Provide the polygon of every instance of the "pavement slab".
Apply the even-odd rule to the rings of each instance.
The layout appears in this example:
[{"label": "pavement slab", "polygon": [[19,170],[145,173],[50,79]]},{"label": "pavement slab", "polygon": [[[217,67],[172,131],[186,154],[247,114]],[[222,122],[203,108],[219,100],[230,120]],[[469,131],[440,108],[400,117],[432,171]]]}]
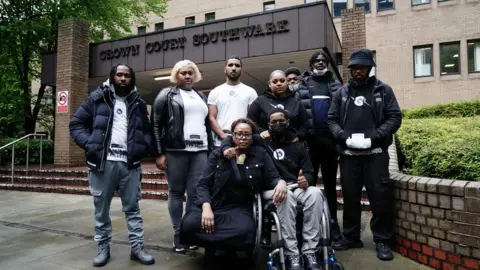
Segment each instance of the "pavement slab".
[{"label": "pavement slab", "polygon": [[[93,211],[93,202],[90,196],[62,194],[9,191],[0,190],[0,270],[13,269],[46,269],[50,270],[99,269],[92,267],[92,259],[97,253],[96,243],[92,240],[94,232]],[[154,200],[140,200],[142,215],[144,217],[145,243],[156,260],[156,264],[152,266],[143,266],[137,262],[131,261],[129,257],[128,234],[119,198],[114,198],[111,207],[111,215],[113,230],[113,239],[111,247],[111,260],[103,269],[131,270],[144,269],[173,270],[202,270],[202,250],[184,255],[175,254],[171,252],[171,243],[173,236],[166,201]],[[362,212],[362,239],[365,245],[364,249],[359,249],[337,252],[336,256],[346,269],[424,270],[430,268],[416,263],[398,254],[392,262],[382,262],[377,259],[369,224],[371,216],[370,212]],[[263,250],[258,257],[256,269],[266,269],[267,251]],[[246,269],[246,267],[229,261],[220,261],[221,269]],[[338,216],[341,221],[342,212],[338,211]]]}]

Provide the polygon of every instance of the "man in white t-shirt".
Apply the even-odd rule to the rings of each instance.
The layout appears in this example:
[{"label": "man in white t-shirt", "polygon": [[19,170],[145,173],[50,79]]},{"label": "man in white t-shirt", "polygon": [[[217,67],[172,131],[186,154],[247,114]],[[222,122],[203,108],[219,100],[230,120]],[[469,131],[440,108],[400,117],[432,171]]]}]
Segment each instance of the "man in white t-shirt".
[{"label": "man in white t-shirt", "polygon": [[211,91],[208,96],[209,118],[211,128],[215,135],[215,147],[219,147],[221,145],[221,141],[230,134],[231,124],[237,119],[246,117],[247,115],[249,105],[256,99],[258,95],[254,89],[240,82],[242,67],[242,60],[237,56],[231,56],[226,62],[225,66],[226,82],[223,84],[218,86]]}]

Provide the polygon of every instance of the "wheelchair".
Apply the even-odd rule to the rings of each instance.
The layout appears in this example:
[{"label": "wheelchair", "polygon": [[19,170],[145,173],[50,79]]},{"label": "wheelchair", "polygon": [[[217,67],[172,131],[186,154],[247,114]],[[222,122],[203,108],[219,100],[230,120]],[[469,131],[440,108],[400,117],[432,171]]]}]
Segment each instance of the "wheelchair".
[{"label": "wheelchair", "polygon": [[[284,250],[284,241],[282,235],[281,227],[279,218],[272,200],[273,191],[266,191],[255,195],[253,206],[254,219],[256,227],[256,232],[254,253],[257,254],[261,244],[262,235],[266,233],[271,233],[270,229],[272,224],[275,224],[277,231],[276,248],[269,253],[267,264],[269,270],[277,270],[279,269],[286,270]],[[323,270],[344,270],[343,266],[336,260],[334,251],[331,247],[330,230],[330,215],[327,200],[322,192],[322,197],[324,202],[323,209],[323,213],[321,219],[321,238],[319,242],[318,252],[322,258],[319,263],[323,265]],[[303,215],[303,205],[297,204],[297,217],[296,234],[299,247],[301,247],[302,239]],[[299,184],[292,184],[287,186],[289,190],[297,188]],[[279,255],[279,263],[277,268],[275,261],[276,255]],[[267,229],[264,230],[265,225]]]}]

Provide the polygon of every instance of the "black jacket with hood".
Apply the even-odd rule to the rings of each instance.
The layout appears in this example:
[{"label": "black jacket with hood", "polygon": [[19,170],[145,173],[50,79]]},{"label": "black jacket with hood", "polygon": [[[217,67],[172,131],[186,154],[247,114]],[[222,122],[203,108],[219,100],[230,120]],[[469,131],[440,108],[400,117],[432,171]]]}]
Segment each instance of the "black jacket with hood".
[{"label": "black jacket with hood", "polygon": [[[371,139],[372,143],[371,148],[381,147],[383,151],[387,151],[388,147],[393,143],[392,135],[400,128],[402,121],[401,111],[392,88],[387,84],[379,80],[372,76],[368,80],[375,80],[373,91],[373,113],[376,126],[376,135]],[[344,132],[345,123],[348,116],[348,109],[351,102],[349,91],[354,85],[348,83],[343,86],[334,94],[328,115],[328,123],[330,130],[334,137],[341,147],[346,148],[346,144],[347,136]]]},{"label": "black jacket with hood", "polygon": [[323,75],[313,75],[310,71],[306,71],[299,77],[301,81],[298,89],[296,92],[296,98],[300,100],[302,104],[305,108],[307,112],[309,124],[309,134],[315,134],[315,122],[313,110],[312,91],[311,89],[315,87],[314,77],[316,76],[324,78],[324,80],[321,80],[327,82],[326,86],[328,90],[330,98],[332,98],[334,92],[336,92],[342,85],[339,81],[334,79],[332,71],[328,71]]},{"label": "black jacket with hood", "polygon": [[[186,148],[183,131],[184,125],[184,104],[178,87],[174,86],[162,89],[157,96],[152,107],[152,113],[151,120],[157,155],[161,155],[167,150],[181,150]],[[209,153],[213,148],[213,139],[207,114],[205,119],[205,123],[208,140],[208,147]],[[191,90],[194,91],[201,97],[203,101],[207,104],[207,97],[202,93],[194,89]]]},{"label": "black jacket with hood", "polygon": [[250,106],[247,117],[256,123],[257,132],[260,133],[268,129],[268,115],[271,110],[278,107],[289,112],[290,126],[294,128],[297,132],[298,137],[301,141],[305,140],[307,134],[310,128],[306,109],[295,97],[295,93],[287,90],[285,97],[276,97],[270,89],[267,89],[262,96],[259,96]]}]

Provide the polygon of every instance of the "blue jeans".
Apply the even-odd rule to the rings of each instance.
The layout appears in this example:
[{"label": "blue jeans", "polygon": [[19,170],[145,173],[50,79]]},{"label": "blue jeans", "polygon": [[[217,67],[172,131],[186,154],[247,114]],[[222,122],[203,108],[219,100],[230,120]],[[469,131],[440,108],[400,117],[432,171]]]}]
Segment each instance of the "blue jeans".
[{"label": "blue jeans", "polygon": [[101,172],[89,170],[88,177],[90,191],[94,198],[95,214],[95,235],[94,240],[98,242],[103,242],[111,240],[112,226],[109,213],[111,203],[114,193],[117,192],[120,196],[122,204],[122,210],[125,214],[126,221],[129,234],[129,241],[132,247],[144,242],[143,220],[141,216],[138,202],[141,198],[141,175],[142,171],[140,167],[129,170],[125,163],[116,161],[106,161],[105,170]]},{"label": "blue jeans", "polygon": [[186,213],[190,211],[192,205],[196,199],[196,191],[197,185],[206,164],[208,156],[207,151],[194,152],[182,151],[171,151],[166,152],[167,166],[166,172],[168,184],[168,209],[175,234],[179,232],[183,214],[183,204],[185,192],[187,192]]}]

